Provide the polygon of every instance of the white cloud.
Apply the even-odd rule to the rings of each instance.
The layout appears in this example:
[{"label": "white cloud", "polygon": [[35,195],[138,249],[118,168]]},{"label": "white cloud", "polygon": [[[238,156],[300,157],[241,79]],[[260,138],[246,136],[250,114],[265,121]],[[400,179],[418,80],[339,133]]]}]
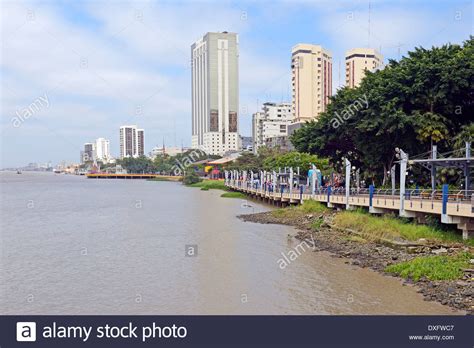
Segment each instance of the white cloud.
[{"label": "white cloud", "polygon": [[[5,160],[19,165],[29,161],[46,160],[42,155],[49,145],[53,160],[77,160],[78,155],[71,152],[71,144],[76,144],[77,152],[82,143],[104,135],[112,140],[112,150],[118,151],[118,127],[124,123],[136,123],[146,129],[147,148],[162,141],[164,135],[167,142],[190,143],[190,44],[206,32],[229,30],[240,34],[240,94],[241,112],[240,129],[245,134],[250,134],[250,115],[260,107],[256,102],[290,100],[290,47],[301,40],[298,16],[304,13],[314,17],[312,42],[316,43],[324,37],[333,52],[335,67],[333,80],[337,80],[337,62],[348,48],[367,45],[367,1],[273,2],[177,2],[121,2],[89,1],[67,4],[48,2],[23,2],[3,1],[1,5],[2,52],[1,57],[1,121]],[[384,1],[373,1],[371,24],[372,37],[371,42],[377,49],[381,44],[384,55],[396,56],[398,42],[403,44],[401,53],[417,44],[430,45],[437,40],[465,40],[465,23],[470,19],[469,11],[463,9],[463,21],[452,23],[453,12],[460,6],[454,5],[452,12],[437,16],[428,8],[424,11],[415,11],[407,1],[404,8]],[[18,129],[11,129],[11,118],[18,109],[26,106],[45,92],[50,98],[52,106],[40,112]],[[42,142],[41,149],[15,153],[15,145],[26,144],[36,139]],[[269,30],[277,27],[288,31],[286,41],[273,37]],[[354,20],[347,20],[350,13],[354,15]],[[142,113],[137,113],[137,107],[142,107]]]}]

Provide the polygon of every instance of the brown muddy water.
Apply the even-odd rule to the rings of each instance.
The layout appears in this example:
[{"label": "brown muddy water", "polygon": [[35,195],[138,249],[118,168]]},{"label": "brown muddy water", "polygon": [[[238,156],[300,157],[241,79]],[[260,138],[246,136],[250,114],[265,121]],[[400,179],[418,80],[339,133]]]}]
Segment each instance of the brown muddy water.
[{"label": "brown muddy water", "polygon": [[[239,199],[220,198],[221,191],[202,191],[176,183],[135,180],[95,180],[77,176],[42,173],[19,174],[2,172],[0,176],[1,188],[0,314],[453,314],[453,310],[432,302],[427,302],[411,287],[402,286],[399,280],[345,264],[342,260],[306,247],[298,248],[297,258],[281,269],[281,258],[295,250],[300,241],[286,237],[296,231],[288,226],[264,225],[240,221],[236,215],[264,211],[270,208],[253,201],[249,207]],[[188,245],[197,246],[197,256],[187,256],[185,250]]]}]

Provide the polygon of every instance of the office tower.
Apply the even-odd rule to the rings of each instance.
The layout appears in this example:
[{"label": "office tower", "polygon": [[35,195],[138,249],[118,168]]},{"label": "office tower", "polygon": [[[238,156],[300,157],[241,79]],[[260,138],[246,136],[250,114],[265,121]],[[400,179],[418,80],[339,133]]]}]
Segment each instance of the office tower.
[{"label": "office tower", "polygon": [[283,142],[282,137],[288,137],[288,125],[293,121],[292,107],[292,103],[272,103],[268,102],[263,104],[262,112],[253,113],[252,124],[253,150],[256,154],[259,147],[269,144],[272,148],[274,143]]},{"label": "office tower", "polygon": [[332,56],[330,52],[322,47],[317,45],[305,44],[298,44],[292,48],[292,60],[291,64],[292,70],[292,99],[294,118],[296,123],[306,122],[318,118],[319,114],[325,111],[326,107],[329,102],[329,98],[332,94]]},{"label": "office tower", "polygon": [[383,56],[379,52],[374,49],[370,48],[355,48],[346,52],[345,62],[346,70],[346,86],[351,88],[359,86],[359,85],[367,70],[370,71],[374,71],[382,67],[383,63]]},{"label": "office tower", "polygon": [[129,157],[138,157],[144,155],[144,129],[138,129],[136,125],[130,125],[128,126],[120,126],[120,158]]},{"label": "office tower", "polygon": [[82,163],[83,163],[96,160],[96,147],[95,143],[85,143],[84,145],[84,149],[82,153]]},{"label": "office tower", "polygon": [[214,155],[222,155],[230,151],[236,151],[240,149],[240,138],[238,132],[239,86],[238,57],[239,53],[238,42],[238,35],[234,33],[224,32],[220,33],[208,33],[198,40],[191,46],[192,68],[192,148],[199,149]]}]

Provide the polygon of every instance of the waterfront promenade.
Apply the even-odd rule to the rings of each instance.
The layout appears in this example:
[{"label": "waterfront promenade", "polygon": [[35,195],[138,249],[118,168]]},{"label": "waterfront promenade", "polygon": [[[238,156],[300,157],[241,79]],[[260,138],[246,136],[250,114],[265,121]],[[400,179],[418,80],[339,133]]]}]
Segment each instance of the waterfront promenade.
[{"label": "waterfront promenade", "polygon": [[474,196],[472,191],[448,191],[446,184],[442,190],[406,190],[400,194],[400,190],[392,190],[376,189],[372,186],[367,189],[344,187],[335,188],[327,187],[313,189],[307,185],[288,185],[284,183],[268,184],[241,179],[234,179],[229,175],[224,184],[231,189],[241,192],[277,205],[298,204],[310,199],[325,203],[329,207],[344,209],[367,208],[370,213],[379,214],[398,212],[400,216],[414,218],[423,223],[427,214],[439,216],[442,223],[455,224],[463,233],[463,239],[474,237]]}]

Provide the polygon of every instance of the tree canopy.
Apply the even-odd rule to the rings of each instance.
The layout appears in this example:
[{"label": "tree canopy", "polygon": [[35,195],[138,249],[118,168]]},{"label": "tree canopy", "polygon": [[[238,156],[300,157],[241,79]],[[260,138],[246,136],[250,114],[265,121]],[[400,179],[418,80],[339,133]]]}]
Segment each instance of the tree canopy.
[{"label": "tree canopy", "polygon": [[291,140],[297,150],[329,158],[332,164],[342,169],[342,158],[346,157],[356,166],[361,168],[364,176],[376,183],[386,183],[388,172],[395,159],[395,148],[399,147],[409,154],[414,155],[430,151],[432,144],[436,144],[439,151],[447,151],[463,145],[463,142],[474,137],[474,87],[474,41],[473,36],[461,46],[449,44],[429,49],[417,48],[399,61],[390,60],[384,69],[367,73],[358,88],[342,88],[332,97],[327,109],[318,120],[306,124],[292,135]]},{"label": "tree canopy", "polygon": [[311,164],[315,164],[320,169],[324,172],[329,172],[329,163],[328,159],[320,158],[318,156],[307,153],[302,153],[295,151],[283,151],[278,148],[270,148],[266,146],[259,148],[257,155],[250,153],[244,153],[232,164],[227,168],[232,169],[258,171],[263,169],[268,171],[273,170],[278,170],[278,168],[291,167],[295,168],[299,167],[303,174],[311,168]]}]

